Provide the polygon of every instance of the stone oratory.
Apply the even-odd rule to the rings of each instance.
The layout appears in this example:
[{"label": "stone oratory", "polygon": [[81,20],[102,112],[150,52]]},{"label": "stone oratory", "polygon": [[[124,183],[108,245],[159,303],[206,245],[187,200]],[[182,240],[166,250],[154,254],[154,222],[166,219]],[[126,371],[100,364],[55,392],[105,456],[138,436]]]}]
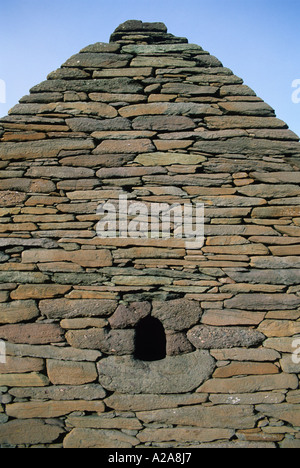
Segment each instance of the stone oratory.
[{"label": "stone oratory", "polygon": [[[300,362],[300,274],[299,139],[263,100],[217,59],[197,45],[168,33],[164,24],[129,21],[116,28],[109,43],[97,43],[84,48],[36,86],[0,122],[0,349],[0,443],[2,447],[127,448],[153,447],[300,448]],[[137,207],[204,204],[204,242],[196,249],[175,233],[178,226],[175,218],[169,222],[174,232],[168,237],[140,229],[139,236],[120,235],[120,231],[102,236],[97,233],[103,205],[116,206],[121,197],[133,211],[126,213],[137,229]],[[154,226],[160,226],[162,212]]]}]

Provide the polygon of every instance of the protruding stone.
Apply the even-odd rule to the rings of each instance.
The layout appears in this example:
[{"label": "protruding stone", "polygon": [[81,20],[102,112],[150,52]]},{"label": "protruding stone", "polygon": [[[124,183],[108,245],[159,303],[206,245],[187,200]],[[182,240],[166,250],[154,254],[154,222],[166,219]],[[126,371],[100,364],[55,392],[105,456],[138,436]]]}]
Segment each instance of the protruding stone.
[{"label": "protruding stone", "polygon": [[179,356],[171,357],[167,357],[163,360],[150,362],[142,361],[138,361],[129,356],[119,357],[112,356],[101,360],[98,364],[99,379],[101,384],[105,389],[122,393],[138,394],[143,393],[165,394],[172,393],[185,393],[193,390],[198,386],[197,382],[202,382],[208,379],[212,373],[215,366],[213,358],[205,351],[196,351],[196,352]]}]

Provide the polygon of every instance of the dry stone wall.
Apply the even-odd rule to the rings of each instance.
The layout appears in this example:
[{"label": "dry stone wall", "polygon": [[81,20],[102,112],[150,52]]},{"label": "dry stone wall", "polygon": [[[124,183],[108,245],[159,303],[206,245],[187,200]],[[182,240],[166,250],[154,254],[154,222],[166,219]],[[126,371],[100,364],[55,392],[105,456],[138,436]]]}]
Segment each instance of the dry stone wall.
[{"label": "dry stone wall", "polygon": [[[0,121],[0,338],[7,358],[0,365],[0,443],[2,447],[128,448],[133,447],[300,447],[300,401],[298,352],[300,332],[300,273],[299,140],[262,100],[225,66],[199,46],[168,33],[164,24],[129,21],[117,28],[108,44],[99,43],[86,47],[53,72]],[[187,248],[184,239],[122,238],[98,238],[96,231],[99,203],[116,202],[121,194],[130,201],[150,203],[205,203],[205,243],[201,249]],[[158,360],[141,360],[136,357],[137,328],[143,319],[159,322],[165,330],[165,356]]]}]

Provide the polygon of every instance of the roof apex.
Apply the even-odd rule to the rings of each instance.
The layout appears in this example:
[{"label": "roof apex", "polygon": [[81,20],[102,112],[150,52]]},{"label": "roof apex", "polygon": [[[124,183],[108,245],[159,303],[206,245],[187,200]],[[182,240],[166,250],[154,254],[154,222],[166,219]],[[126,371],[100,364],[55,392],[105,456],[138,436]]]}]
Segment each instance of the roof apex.
[{"label": "roof apex", "polygon": [[113,34],[111,35],[110,42],[126,43],[124,44],[133,43],[186,43],[189,41],[185,38],[180,38],[168,33],[168,30],[165,24],[161,22],[155,22],[151,23],[147,22],[143,22],[140,20],[128,20],[117,27]]}]

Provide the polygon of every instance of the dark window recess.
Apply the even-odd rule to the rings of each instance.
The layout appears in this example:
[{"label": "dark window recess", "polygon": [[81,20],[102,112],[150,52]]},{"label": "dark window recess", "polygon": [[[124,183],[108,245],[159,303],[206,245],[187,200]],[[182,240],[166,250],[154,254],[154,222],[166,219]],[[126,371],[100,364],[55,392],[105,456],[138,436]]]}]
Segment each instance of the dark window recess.
[{"label": "dark window recess", "polygon": [[164,359],[166,356],[166,337],[163,325],[158,319],[151,317],[146,317],[137,324],[135,338],[135,351],[134,355],[135,359],[146,361],[155,361]]}]

